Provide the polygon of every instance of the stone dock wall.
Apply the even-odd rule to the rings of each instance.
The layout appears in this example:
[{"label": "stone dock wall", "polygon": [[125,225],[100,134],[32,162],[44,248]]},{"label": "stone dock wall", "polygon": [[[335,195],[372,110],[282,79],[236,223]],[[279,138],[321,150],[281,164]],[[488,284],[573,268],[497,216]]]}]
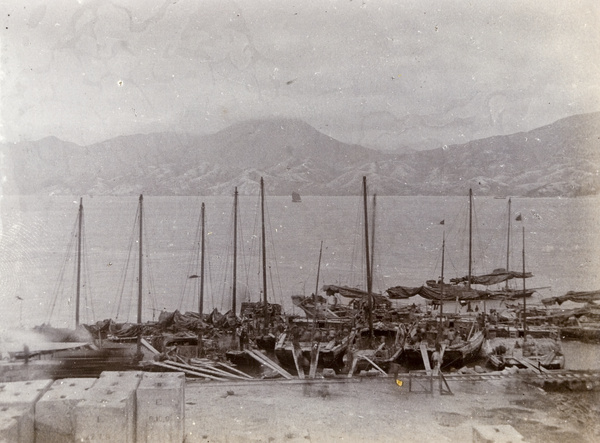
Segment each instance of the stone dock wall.
[{"label": "stone dock wall", "polygon": [[170,372],[156,373],[131,371],[115,372],[102,372],[99,378],[70,378],[55,380],[38,380],[4,383],[0,383],[0,442],[39,443],[72,442],[121,442],[125,443],[146,442],[183,442],[185,419],[185,377],[183,373]]}]

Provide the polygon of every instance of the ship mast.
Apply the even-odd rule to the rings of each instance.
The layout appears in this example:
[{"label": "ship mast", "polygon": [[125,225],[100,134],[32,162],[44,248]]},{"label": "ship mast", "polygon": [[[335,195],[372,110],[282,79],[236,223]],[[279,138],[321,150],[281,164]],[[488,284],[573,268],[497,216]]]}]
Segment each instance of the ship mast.
[{"label": "ship mast", "polygon": [[[511,198],[509,198],[508,203],[508,218],[507,239],[507,245],[506,266],[506,271],[509,272],[510,270],[509,264],[510,258],[510,244],[511,222]],[[508,288],[508,280],[506,280],[505,284],[505,288]]]},{"label": "ship mast", "polygon": [[445,254],[445,231],[443,232],[442,255],[441,265],[440,292],[440,315],[443,319],[443,312],[444,290],[444,276]]},{"label": "ship mast", "polygon": [[267,301],[267,288],[266,265],[266,249],[265,226],[264,199],[264,181],[262,176],[260,180],[261,198],[261,207],[262,251],[262,266],[263,288],[263,297],[264,305],[263,309],[264,323],[264,330],[267,331],[269,323],[270,323],[268,306]]},{"label": "ship mast", "polygon": [[438,327],[438,335],[436,341],[436,345],[440,341],[443,333],[444,325],[443,309],[444,299],[444,276],[445,254],[445,231],[443,231],[442,254],[441,266],[440,289],[440,315]]},{"label": "ship mast", "polygon": [[471,289],[472,265],[472,204],[473,196],[472,189],[469,189],[469,253],[468,274],[467,287],[470,292]]},{"label": "ship mast", "polygon": [[138,281],[138,302],[137,323],[140,324],[142,323],[142,281],[143,259],[143,254],[142,256],[143,249],[142,245],[143,233],[143,196],[144,195],[140,194],[139,201],[139,258]]},{"label": "ship mast", "polygon": [[523,325],[524,341],[526,340],[527,334],[527,325],[526,320],[527,316],[526,309],[526,288],[525,265],[525,228],[523,225],[522,229],[522,233],[523,245],[522,254],[523,270],[522,268],[523,276],[523,280],[522,278],[523,284]]},{"label": "ship mast", "polygon": [[81,259],[82,237],[82,229],[83,211],[82,198],[80,198],[79,212],[78,217],[78,235],[77,258],[77,266],[76,301],[75,324],[76,329],[79,325],[80,319],[80,304],[81,270]]},{"label": "ship mast", "polygon": [[202,319],[203,312],[204,296],[204,279],[205,257],[205,205],[202,201],[201,208],[201,251],[200,274],[199,301],[199,310],[200,318]]},{"label": "ship mast", "polygon": [[[144,195],[140,194],[139,201],[139,258],[138,281],[138,303],[137,322],[140,326],[142,322],[142,280],[143,258],[142,252],[143,252],[142,242],[143,236],[143,196]],[[141,358],[141,347],[142,333],[140,327],[137,339],[137,349],[136,358]]]},{"label": "ship mast", "polygon": [[233,271],[232,294],[232,310],[235,315],[237,311],[237,271],[237,222],[238,200],[238,190],[235,186],[234,195],[234,213],[233,222],[234,226],[233,239]]},{"label": "ship mast", "polygon": [[375,236],[375,227],[376,205],[376,194],[374,194],[373,197],[372,219],[371,236],[371,253],[370,257],[371,263],[370,261],[371,267],[371,276],[373,279],[374,271],[374,258]]},{"label": "ship mast", "polygon": [[317,273],[316,282],[316,286],[313,298],[314,305],[316,310],[317,298],[318,290],[320,274],[320,270],[322,255],[322,251],[323,241],[321,240],[319,256],[318,263]]},{"label": "ship mast", "polygon": [[363,199],[364,213],[365,235],[365,249],[366,261],[367,283],[368,311],[369,339],[371,341],[373,337],[373,324],[372,311],[373,307],[372,290],[372,278],[369,251],[369,233],[368,224],[367,201],[367,195],[366,176],[363,176]]}]

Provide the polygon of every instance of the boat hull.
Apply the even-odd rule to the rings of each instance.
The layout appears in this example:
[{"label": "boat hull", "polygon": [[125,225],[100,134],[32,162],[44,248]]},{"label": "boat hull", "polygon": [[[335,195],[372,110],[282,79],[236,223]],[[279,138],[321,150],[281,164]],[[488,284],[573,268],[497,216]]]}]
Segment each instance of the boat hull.
[{"label": "boat hull", "polygon": [[[330,349],[325,349],[326,344],[322,343],[319,353],[318,367],[323,368],[338,368],[343,366],[343,356],[347,349],[347,345],[339,345],[335,346]],[[283,346],[275,346],[275,354],[280,364],[288,369],[296,370],[296,367],[294,359],[292,344],[286,344]],[[306,367],[310,364],[312,347],[310,343],[300,343],[302,362],[298,362],[304,367]]]},{"label": "boat hull", "polygon": [[593,328],[585,327],[578,327],[561,327],[560,330],[561,338],[567,340],[574,340],[591,343],[600,343],[600,327]]},{"label": "boat hull", "polygon": [[511,367],[537,369],[542,368],[548,370],[557,370],[565,368],[565,359],[560,345],[560,341],[550,337],[542,337],[534,338],[529,335],[526,340],[511,338],[495,338],[487,340],[484,346],[484,351],[487,356],[487,365],[496,370],[501,370],[507,367]]},{"label": "boat hull", "polygon": [[[484,339],[482,331],[477,331],[467,342],[457,345],[450,346],[446,348],[443,357],[442,368],[451,367],[460,367],[478,358]],[[400,361],[410,366],[424,367],[423,359],[419,343],[411,345],[405,345],[403,352],[400,357]],[[432,354],[435,350],[435,346],[428,345],[426,349],[428,360],[431,361]]]}]

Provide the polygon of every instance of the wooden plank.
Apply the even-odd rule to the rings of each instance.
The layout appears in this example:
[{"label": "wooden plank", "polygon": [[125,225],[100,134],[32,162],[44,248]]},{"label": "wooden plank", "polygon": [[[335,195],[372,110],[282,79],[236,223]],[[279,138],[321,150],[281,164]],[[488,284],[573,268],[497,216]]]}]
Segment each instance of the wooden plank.
[{"label": "wooden plank", "polygon": [[526,367],[535,371],[539,371],[543,373],[545,373],[550,372],[544,368],[540,366],[539,367],[533,364],[529,359],[525,357],[519,358],[513,356],[514,360]]},{"label": "wooden plank", "polygon": [[229,378],[240,379],[245,380],[245,378],[237,375],[231,374],[221,370],[214,368],[209,368],[198,365],[193,365],[195,366],[190,365],[173,362],[168,362],[170,365],[196,371],[198,370],[206,373],[218,376],[223,376]]},{"label": "wooden plank", "polygon": [[361,357],[368,361],[371,365],[381,372],[383,375],[387,375],[388,374],[384,371],[370,359],[367,356],[363,355]]},{"label": "wooden plank", "polygon": [[294,378],[291,374],[267,357],[261,353],[255,350],[247,350],[246,352],[251,356],[261,363],[277,372],[287,379],[292,379]]},{"label": "wooden plank", "polygon": [[189,370],[187,369],[179,368],[166,364],[159,362],[152,362],[153,365],[162,367],[167,368],[173,370],[184,372],[184,373],[200,377],[207,378],[218,381],[226,381],[228,380],[222,378],[213,376],[196,371]]},{"label": "wooden plank", "polygon": [[318,362],[320,350],[320,343],[319,341],[316,345],[316,349],[315,350],[314,344],[312,349],[311,350],[311,358],[309,374],[309,378],[313,379],[316,377],[316,373]]},{"label": "wooden plank", "polygon": [[426,343],[422,342],[420,344],[420,349],[422,358],[427,375],[431,375],[432,370],[431,369],[429,358],[427,352],[427,347]]},{"label": "wooden plank", "polygon": [[359,359],[358,355],[353,355],[353,359],[351,368],[348,374],[348,378],[350,378],[352,377],[355,370],[358,362],[360,358]]},{"label": "wooden plank", "polygon": [[447,345],[444,342],[441,346],[440,354],[439,359],[436,363],[436,365],[434,369],[433,370],[433,375],[436,376],[437,376],[440,371],[441,367],[441,363],[442,363],[445,350]]},{"label": "wooden plank", "polygon": [[292,345],[292,353],[295,365],[296,368],[298,373],[298,377],[301,379],[305,379],[305,375],[304,370],[301,364],[302,354],[301,349],[296,347]]},{"label": "wooden plank", "polygon": [[294,379],[294,376],[293,376],[287,371],[278,364],[265,355],[258,351],[253,349],[252,353],[262,360],[267,363],[268,367],[269,366],[277,372],[281,374],[284,378],[289,379]]},{"label": "wooden plank", "polygon": [[197,363],[189,366],[193,368],[201,368],[201,369],[209,372],[213,372],[217,375],[222,375],[228,377],[245,380],[252,377],[246,376],[240,376],[224,370],[218,368],[212,364],[208,364]]},{"label": "wooden plank", "polygon": [[142,338],[141,340],[141,344],[145,347],[155,355],[159,355],[161,353],[153,347],[146,339]]},{"label": "wooden plank", "polygon": [[216,362],[217,365],[224,367],[228,370],[229,370],[236,373],[249,379],[253,379],[255,378],[238,369],[226,364],[227,363],[220,362]]}]

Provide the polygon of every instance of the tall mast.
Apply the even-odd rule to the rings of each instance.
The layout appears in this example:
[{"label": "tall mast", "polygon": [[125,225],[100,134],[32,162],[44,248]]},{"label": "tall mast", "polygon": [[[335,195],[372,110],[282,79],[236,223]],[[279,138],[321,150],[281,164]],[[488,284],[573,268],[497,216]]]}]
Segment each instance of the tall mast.
[{"label": "tall mast", "polygon": [[444,275],[445,253],[445,231],[443,231],[442,254],[441,268],[440,287],[440,311],[438,327],[438,334],[436,340],[436,346],[440,342],[443,334],[444,326],[443,308],[444,298]]},{"label": "tall mast", "polygon": [[322,251],[323,241],[321,240],[320,250],[318,264],[317,275],[316,282],[316,286],[314,294],[313,301],[316,308],[317,297],[319,284],[320,270],[321,261],[322,255]]},{"label": "tall mast", "polygon": [[473,198],[472,189],[470,189],[469,192],[469,255],[468,272],[468,276],[467,287],[470,292],[471,289],[472,264],[472,202]]},{"label": "tall mast", "polygon": [[261,213],[262,235],[262,265],[263,287],[263,299],[264,303],[263,312],[265,324],[264,325],[265,331],[268,327],[269,323],[269,315],[267,301],[267,288],[266,265],[266,249],[265,226],[264,203],[264,181],[262,176],[260,181],[261,195]]},{"label": "tall mast", "polygon": [[201,207],[201,251],[200,274],[199,301],[199,313],[202,319],[203,310],[204,294],[204,277],[205,255],[205,204],[206,203],[202,202]]},{"label": "tall mast", "polygon": [[82,227],[83,211],[82,198],[80,198],[79,212],[78,217],[78,244],[77,249],[77,275],[76,298],[76,304],[75,323],[76,329],[79,325],[80,317],[80,294],[81,272],[81,258],[82,236]]},{"label": "tall mast", "polygon": [[372,219],[371,236],[371,253],[370,257],[371,261],[371,276],[373,279],[374,271],[373,273],[374,267],[374,258],[375,236],[375,227],[376,205],[376,194],[374,194],[373,197]]},{"label": "tall mast", "polygon": [[[509,198],[508,203],[508,218],[507,239],[507,246],[506,267],[506,271],[509,272],[510,270],[509,264],[510,258],[510,244],[511,222],[511,198]],[[506,280],[505,285],[506,288],[508,288],[508,280]]]},{"label": "tall mast", "polygon": [[232,294],[232,310],[235,315],[237,311],[236,299],[237,289],[237,217],[238,195],[238,190],[235,186],[234,195],[234,218],[233,222],[234,226],[233,239],[233,271]]},{"label": "tall mast", "polygon": [[140,324],[142,323],[142,284],[143,254],[142,256],[143,249],[142,245],[143,231],[143,196],[144,195],[140,194],[139,201],[139,259],[138,282],[138,302],[137,323]]},{"label": "tall mast", "polygon": [[444,275],[445,253],[445,230],[443,233],[442,254],[441,268],[440,295],[440,315],[443,319],[443,311],[444,289]]},{"label": "tall mast", "polygon": [[523,320],[524,340],[526,339],[527,333],[527,328],[526,319],[527,315],[526,310],[526,295],[525,290],[526,292],[525,267],[525,228],[523,225],[522,230],[522,236],[523,242],[522,257],[523,269],[522,267],[523,275]]},{"label": "tall mast", "polygon": [[372,311],[373,307],[372,296],[372,280],[370,260],[369,253],[369,233],[368,224],[367,201],[367,195],[366,176],[363,176],[363,199],[364,213],[365,235],[365,248],[366,262],[367,282],[368,312],[369,334],[371,340],[373,336],[373,326]]},{"label": "tall mast", "polygon": [[317,318],[319,313],[317,305],[318,287],[319,285],[320,269],[322,254],[322,249],[323,241],[321,240],[320,250],[318,264],[317,273],[316,286],[315,291],[313,294],[313,298],[314,312],[312,328],[311,337],[311,343],[314,339],[314,334],[315,336]]}]

